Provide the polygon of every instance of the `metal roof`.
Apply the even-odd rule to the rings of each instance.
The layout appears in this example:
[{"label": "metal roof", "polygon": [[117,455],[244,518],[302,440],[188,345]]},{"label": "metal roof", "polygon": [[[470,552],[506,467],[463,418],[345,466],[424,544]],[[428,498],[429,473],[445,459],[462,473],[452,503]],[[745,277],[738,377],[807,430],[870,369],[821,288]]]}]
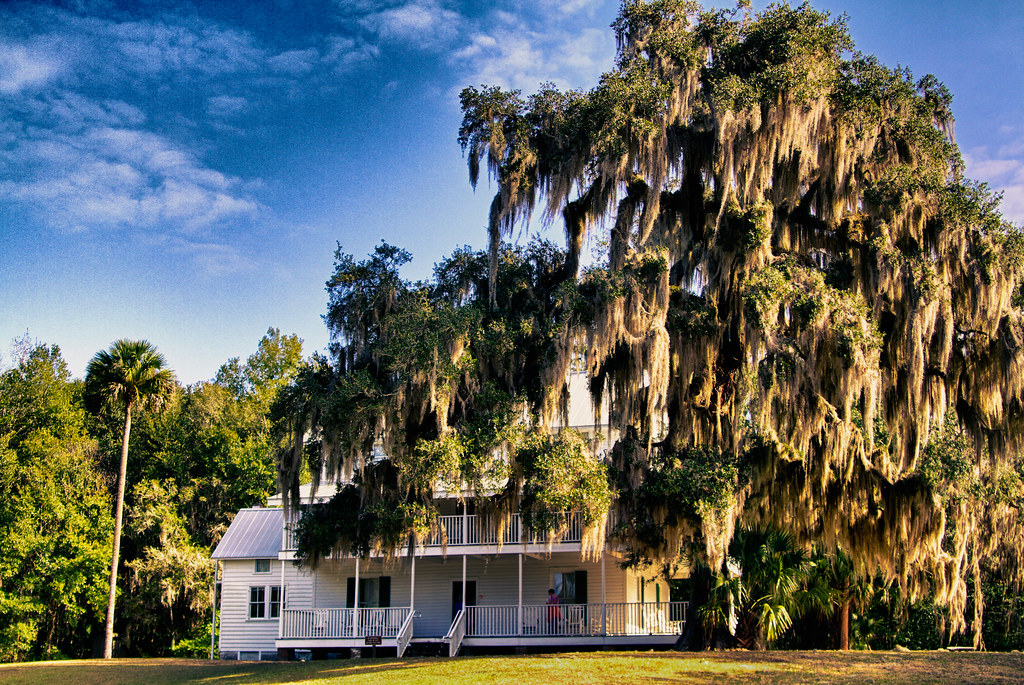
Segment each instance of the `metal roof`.
[{"label": "metal roof", "polygon": [[212,559],[261,558],[276,558],[282,546],[283,522],[283,511],[279,508],[250,508],[240,510],[233,520],[224,536],[212,554]]}]

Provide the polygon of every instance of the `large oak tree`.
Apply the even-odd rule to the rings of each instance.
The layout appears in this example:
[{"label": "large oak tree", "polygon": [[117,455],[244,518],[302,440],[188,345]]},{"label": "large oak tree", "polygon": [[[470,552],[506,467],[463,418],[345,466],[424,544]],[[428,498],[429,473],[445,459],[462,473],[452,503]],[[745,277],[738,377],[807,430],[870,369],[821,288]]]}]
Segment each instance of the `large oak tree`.
[{"label": "large oak tree", "polygon": [[[949,607],[953,627],[963,627],[967,578],[979,579],[979,559],[994,556],[1018,579],[1023,541],[1018,497],[976,497],[948,506],[921,460],[934,429],[949,415],[972,446],[976,481],[992,491],[1018,454],[1022,414],[1021,232],[1000,218],[997,195],[966,178],[953,136],[952,95],[932,76],[917,79],[856,51],[843,22],[808,7],[773,6],[755,17],[744,11],[706,11],[684,0],[626,1],[614,26],[619,46],[618,62],[593,90],[564,92],[547,86],[529,97],[496,87],[466,88],[460,136],[474,186],[484,166],[497,189],[491,208],[489,256],[460,251],[437,266],[432,283],[410,284],[397,275],[408,254],[384,244],[364,263],[339,252],[326,320],[335,340],[332,356],[307,368],[277,406],[290,445],[281,462],[281,484],[295,492],[303,456],[340,474],[355,468],[358,486],[330,516],[308,516],[303,550],[311,561],[339,546],[360,553],[374,546],[396,549],[436,524],[432,490],[443,482],[466,482],[499,521],[513,511],[557,535],[559,508],[583,509],[594,551],[609,532],[636,563],[675,564],[695,556],[720,569],[738,523],[790,530],[801,541],[843,550],[863,576],[881,572],[912,598],[925,591]],[[602,474],[579,471],[584,442],[556,429],[567,398],[565,379],[574,366],[588,374],[596,405],[620,435]],[[502,241],[538,213],[565,229],[566,251],[542,244],[509,250]],[[604,262],[582,266],[587,238],[607,247]],[[382,443],[391,460],[368,460],[373,445]]]}]

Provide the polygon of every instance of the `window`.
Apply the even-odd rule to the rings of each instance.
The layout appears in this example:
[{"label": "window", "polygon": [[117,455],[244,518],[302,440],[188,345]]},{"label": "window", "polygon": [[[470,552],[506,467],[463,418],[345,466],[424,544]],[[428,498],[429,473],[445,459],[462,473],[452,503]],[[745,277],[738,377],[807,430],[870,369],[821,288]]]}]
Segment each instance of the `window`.
[{"label": "window", "polygon": [[285,598],[285,588],[281,586],[251,586],[250,590],[248,619],[275,619],[280,617]]},{"label": "window", "polygon": [[[385,575],[380,577],[359,579],[359,608],[383,608],[390,607],[390,577]],[[350,576],[347,580],[347,588],[346,607],[352,608],[355,602],[355,578]]]},{"label": "window", "polygon": [[269,573],[271,570],[271,560],[267,559],[255,559],[255,573]]},{"label": "window", "polygon": [[283,601],[283,592],[284,588],[280,586],[270,586],[269,618],[279,618]]},{"label": "window", "polygon": [[588,600],[587,597],[587,575],[586,571],[573,571],[575,572],[555,573],[553,580],[553,586],[559,598],[561,604],[586,604]]},{"label": "window", "polygon": [[249,619],[261,619],[266,617],[266,609],[265,605],[266,591],[265,587],[260,586],[256,587],[250,587],[249,612]]}]

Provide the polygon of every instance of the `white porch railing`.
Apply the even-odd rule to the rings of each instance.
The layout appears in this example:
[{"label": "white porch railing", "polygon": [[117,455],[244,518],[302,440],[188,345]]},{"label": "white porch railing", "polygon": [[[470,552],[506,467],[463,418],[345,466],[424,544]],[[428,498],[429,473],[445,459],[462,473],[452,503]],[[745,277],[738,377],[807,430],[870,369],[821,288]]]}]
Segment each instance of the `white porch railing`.
[{"label": "white porch railing", "polygon": [[467,637],[501,637],[521,635],[529,637],[561,636],[578,637],[665,635],[681,634],[685,621],[687,602],[662,602],[658,603],[606,603],[546,605],[522,605],[522,626],[517,625],[518,605],[477,606],[466,607],[465,633]]},{"label": "white porch railing", "polygon": [[[491,524],[491,517],[474,515],[439,516],[439,524],[443,534],[439,531],[430,537],[426,544],[427,548],[441,546],[446,538],[448,546],[480,545],[485,546],[497,546],[499,537],[497,526]],[[547,536],[534,534],[523,530],[520,514],[513,514],[505,526],[501,538],[504,544],[516,544],[523,542],[534,544],[546,544]],[[577,513],[563,514],[567,526],[566,531],[558,541],[565,543],[577,543],[581,541],[583,530],[582,517]],[[297,549],[296,536],[292,526],[285,525],[283,542],[284,550],[289,551]]]},{"label": "white porch railing", "polygon": [[[474,545],[495,546],[498,542],[498,528],[490,517],[474,515],[439,516],[439,524],[444,533],[438,532],[427,541],[426,546],[441,546],[446,538],[448,546]],[[501,538],[504,544],[516,544],[522,542],[541,544],[548,542],[544,535],[535,535],[523,529],[520,514],[513,514],[504,527]],[[567,543],[577,543],[581,541],[583,529],[582,518],[578,513],[569,513],[564,515],[566,519],[567,529],[559,541]]]},{"label": "white porch railing", "polygon": [[397,638],[408,619],[410,627],[412,611],[407,607],[395,607],[391,608],[362,608],[284,609],[281,615],[281,639],[307,638],[326,639],[362,638],[368,636],[380,636],[384,638]]},{"label": "white porch railing", "polygon": [[397,658],[401,658],[404,654],[408,646],[412,639],[415,612],[410,610],[398,632],[396,642]]},{"label": "white porch railing", "polygon": [[453,657],[457,655],[461,647],[462,642],[467,633],[466,613],[465,609],[461,609],[457,614],[449,630],[443,640],[449,644],[449,657]]}]

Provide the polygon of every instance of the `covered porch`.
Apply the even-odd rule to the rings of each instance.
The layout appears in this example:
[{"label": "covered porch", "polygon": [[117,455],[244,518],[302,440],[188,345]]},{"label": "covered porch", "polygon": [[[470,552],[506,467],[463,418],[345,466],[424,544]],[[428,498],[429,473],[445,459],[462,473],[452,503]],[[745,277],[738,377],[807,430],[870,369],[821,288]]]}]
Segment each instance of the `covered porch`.
[{"label": "covered porch", "polygon": [[544,604],[482,606],[468,606],[458,614],[445,638],[449,645],[449,656],[457,655],[462,646],[498,646],[591,645],[620,646],[636,644],[674,644],[684,627],[687,601],[650,603],[626,602],[548,605]]},{"label": "covered porch", "polygon": [[[668,582],[663,579],[646,579],[619,566],[619,559],[609,552],[600,560],[582,560],[578,552],[533,553],[515,550],[506,545],[504,553],[392,559],[334,559],[312,572],[308,592],[302,596],[289,590],[286,606],[282,609],[277,648],[286,650],[366,647],[366,638],[380,638],[379,646],[394,648],[400,656],[411,642],[444,644],[451,655],[464,646],[495,647],[599,645],[616,646],[672,644],[683,629],[686,602],[670,602]],[[544,603],[550,587],[555,590],[561,604],[554,608]]]},{"label": "covered porch", "polygon": [[394,647],[399,658],[403,655],[412,638],[414,613],[411,607],[388,607],[384,608],[332,608],[286,609],[281,611],[279,637],[277,644],[278,650],[346,648],[369,646]]}]

